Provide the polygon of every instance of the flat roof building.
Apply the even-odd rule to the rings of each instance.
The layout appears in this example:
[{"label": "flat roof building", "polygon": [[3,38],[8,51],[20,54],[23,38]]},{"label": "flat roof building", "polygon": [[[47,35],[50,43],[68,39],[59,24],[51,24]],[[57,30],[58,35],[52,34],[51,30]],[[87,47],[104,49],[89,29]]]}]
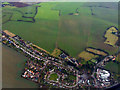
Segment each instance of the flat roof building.
[{"label": "flat roof building", "polygon": [[8,36],[12,37],[16,36],[16,35],[12,33],[7,30],[2,31],[8,35]]}]

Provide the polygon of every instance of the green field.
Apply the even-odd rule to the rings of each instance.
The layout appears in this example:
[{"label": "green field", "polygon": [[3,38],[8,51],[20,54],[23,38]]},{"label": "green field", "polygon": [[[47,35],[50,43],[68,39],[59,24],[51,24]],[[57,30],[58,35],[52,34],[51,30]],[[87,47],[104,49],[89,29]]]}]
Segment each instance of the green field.
[{"label": "green field", "polygon": [[[94,14],[95,12],[95,17],[98,18],[111,22],[116,23],[117,25],[118,21],[118,11],[115,9],[111,9],[98,7],[94,7],[93,10]],[[115,18],[111,18],[111,16],[113,17],[117,17]]]},{"label": "green field", "polygon": [[117,28],[111,27],[111,28],[107,30],[104,37],[106,37],[106,39],[104,43],[109,44],[113,46],[115,46],[115,45],[118,40],[118,36],[114,34],[111,33],[117,33],[119,31],[115,29]]},{"label": "green field", "polygon": [[70,13],[76,13],[76,9],[83,6],[85,4],[81,2],[82,3],[74,2],[59,2],[61,3],[56,3],[55,7],[51,8],[55,10],[60,10],[61,12],[61,16],[66,16]]},{"label": "green field", "polygon": [[104,33],[108,27],[116,25],[115,26],[117,25],[113,23],[111,23],[109,22],[101,19],[95,18],[91,16],[90,17],[86,16],[71,16],[65,17],[67,16],[62,16],[59,23],[60,23],[60,26],[58,36],[58,43],[61,48],[65,50],[69,53],[71,54],[69,55],[75,56],[85,49],[87,47],[93,47],[102,49],[109,52],[110,53],[114,53],[115,49],[116,48],[111,47],[111,46],[104,44],[104,40],[105,40],[103,37]]},{"label": "green field", "polygon": [[42,6],[38,8],[38,11],[36,17],[35,15],[35,19],[39,19],[42,20],[40,19],[53,20],[58,20],[59,18],[59,11],[55,10],[51,10],[53,9],[51,8],[55,6],[55,3],[41,3],[38,5]]},{"label": "green field", "polygon": [[62,52],[60,49],[56,48],[55,48],[51,54],[51,55],[55,57],[59,57],[59,56]]},{"label": "green field", "polygon": [[[71,2],[67,3],[67,2],[52,3],[48,2],[50,3],[42,3],[26,7],[22,7],[20,8],[16,7],[12,7],[12,6],[8,8],[7,7],[3,7],[3,12],[5,12],[4,15],[9,15],[5,17],[3,17],[3,22],[7,20],[10,16],[11,15],[6,13],[12,13],[12,20],[3,24],[3,30],[6,29],[22,37],[23,39],[28,40],[47,50],[52,53],[55,47],[56,42],[58,43],[58,47],[59,47],[67,52],[72,56],[74,57],[78,57],[78,54],[83,51],[86,47],[92,47],[102,49],[110,53],[111,54],[115,53],[117,50],[117,48],[108,45],[104,43],[105,38],[103,37],[105,30],[111,26],[116,26],[118,29],[117,22],[117,18],[118,20],[117,13],[118,9],[112,8],[94,7],[94,4],[92,8],[94,15],[91,14],[91,8],[89,7],[89,3],[80,3],[76,2],[76,3]],[[35,21],[34,23],[30,22],[23,22],[26,21],[31,21],[31,18],[25,18],[21,16],[32,17],[34,17]],[[37,6],[41,6],[37,8],[37,13],[35,16],[35,7]],[[78,12],[78,15],[69,15],[69,13],[75,13]],[[98,5],[99,7],[100,3],[96,3],[96,7]],[[25,21],[17,21],[18,19],[23,20]]]},{"label": "green field", "polygon": [[116,58],[116,61],[120,62],[120,53],[119,53]]},{"label": "green field", "polygon": [[65,79],[64,77],[64,80],[67,84],[67,82],[71,83],[75,82],[73,81],[76,80],[76,76],[72,75],[68,75]]},{"label": "green field", "polygon": [[52,80],[57,81],[58,76],[55,72],[54,74],[51,74],[49,80]]},{"label": "green field", "polygon": [[107,63],[104,68],[111,71],[111,72],[120,73],[119,71],[120,65],[114,62],[111,61]]},{"label": "green field", "polygon": [[9,5],[11,3],[5,2],[1,3],[4,4]]},{"label": "green field", "polygon": [[85,60],[86,61],[87,61],[93,58],[97,58],[98,56],[99,55],[95,55],[91,53],[84,51],[80,53],[79,56],[81,58]]},{"label": "green field", "polygon": [[[24,20],[23,21],[32,21],[32,18],[34,18],[36,16],[37,9],[36,8],[37,8],[37,6],[40,6],[40,5],[32,5],[32,6],[22,7],[22,8],[18,8],[14,6],[6,6],[6,7],[2,8],[4,10],[2,12],[3,13],[3,16],[6,15],[6,16],[10,16],[8,14],[12,14],[12,16],[11,18],[10,21]],[[3,18],[4,18],[4,17]],[[3,19],[4,20],[4,19]],[[6,20],[6,19],[5,20]],[[4,21],[3,22],[4,22]]]},{"label": "green field", "polygon": [[70,75],[69,76],[69,80],[76,80],[76,76]]},{"label": "green field", "polygon": [[[2,15],[4,16],[1,16],[5,19],[2,20],[2,23],[4,23],[8,21],[12,15],[11,13],[3,13]],[[6,14],[7,14],[7,15],[6,16]]]}]

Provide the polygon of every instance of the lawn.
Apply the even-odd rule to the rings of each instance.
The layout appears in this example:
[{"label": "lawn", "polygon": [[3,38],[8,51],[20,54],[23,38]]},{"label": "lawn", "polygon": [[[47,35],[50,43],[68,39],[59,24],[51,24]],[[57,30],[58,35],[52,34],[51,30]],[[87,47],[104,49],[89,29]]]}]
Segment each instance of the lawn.
[{"label": "lawn", "polygon": [[54,74],[51,74],[49,80],[57,81],[58,75],[56,73],[52,73]]},{"label": "lawn", "polygon": [[104,68],[111,71],[111,72],[120,73],[119,71],[120,65],[114,62],[111,61],[107,63]]}]

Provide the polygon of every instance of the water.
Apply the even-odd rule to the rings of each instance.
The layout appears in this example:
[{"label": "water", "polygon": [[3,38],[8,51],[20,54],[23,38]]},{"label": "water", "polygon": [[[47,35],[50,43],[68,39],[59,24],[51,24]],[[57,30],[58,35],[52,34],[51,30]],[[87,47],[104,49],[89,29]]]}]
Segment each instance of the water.
[{"label": "water", "polygon": [[2,87],[5,88],[38,88],[38,84],[31,81],[25,79],[21,77],[22,69],[23,71],[25,61],[27,60],[25,56],[24,56],[12,49],[4,45],[2,47],[2,79],[3,79],[2,83]]}]

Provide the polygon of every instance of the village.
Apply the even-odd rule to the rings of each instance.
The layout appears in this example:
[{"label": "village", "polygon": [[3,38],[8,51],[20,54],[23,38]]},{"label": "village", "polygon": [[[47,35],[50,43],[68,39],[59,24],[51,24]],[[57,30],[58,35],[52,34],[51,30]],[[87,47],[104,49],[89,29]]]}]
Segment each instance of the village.
[{"label": "village", "polygon": [[29,41],[25,41],[19,36],[12,33],[7,30],[3,30],[5,31],[2,31],[2,35],[1,40],[2,38],[2,43],[6,45],[11,48],[12,48],[26,56],[28,59],[26,63],[25,62],[25,67],[22,75],[21,76],[26,79],[30,80],[39,84],[40,84],[40,88],[42,88],[42,85],[51,85],[56,88],[83,88],[85,87],[102,88],[108,87],[112,84],[110,83],[118,83],[118,82],[114,80],[111,74],[112,73],[108,71],[103,68],[102,68],[105,64],[107,62],[110,60],[115,60],[116,56],[110,55],[106,55],[101,61],[97,62],[90,62],[92,63],[90,69],[92,69],[91,71],[84,68],[85,65],[83,65],[76,59],[69,56],[66,52],[62,51],[61,52],[59,55],[55,56],[51,54],[47,51],[35,45]]}]

